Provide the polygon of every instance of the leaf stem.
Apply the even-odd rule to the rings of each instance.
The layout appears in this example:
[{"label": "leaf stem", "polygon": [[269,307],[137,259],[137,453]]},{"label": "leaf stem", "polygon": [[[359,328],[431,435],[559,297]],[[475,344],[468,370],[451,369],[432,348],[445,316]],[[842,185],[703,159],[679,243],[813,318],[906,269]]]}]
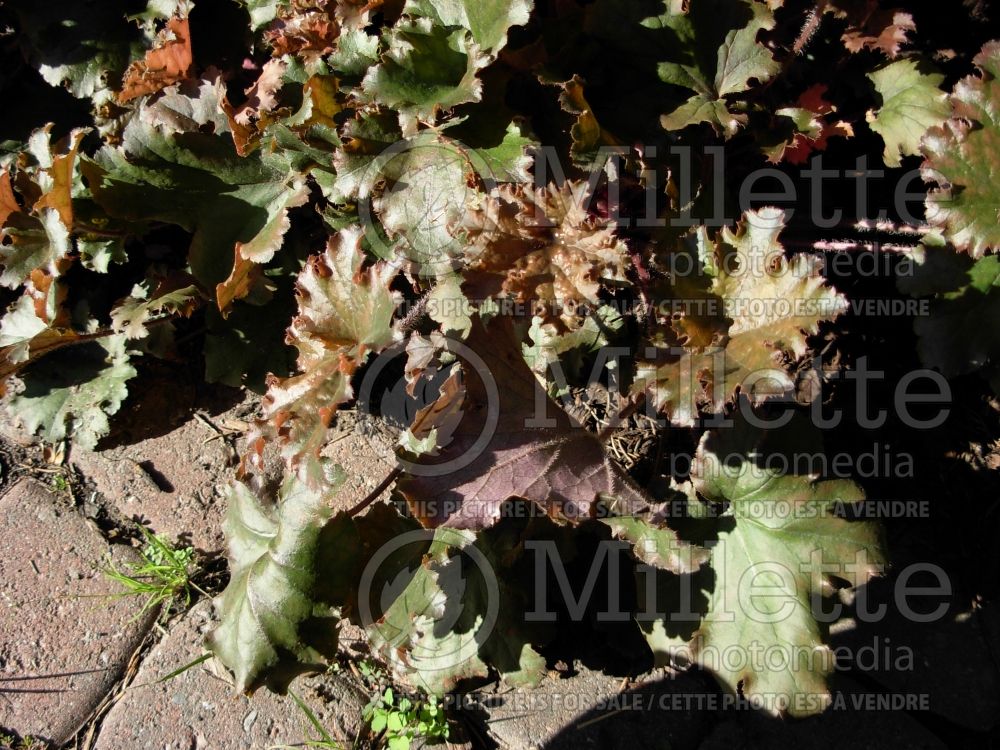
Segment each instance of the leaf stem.
[{"label": "leaf stem", "polygon": [[89,235],[109,239],[120,239],[129,235],[126,231],[118,230],[113,230],[103,229],[89,225],[74,223],[70,231],[75,235]]},{"label": "leaf stem", "polygon": [[373,489],[366,498],[346,512],[348,515],[353,517],[365,509],[381,496],[384,492],[402,473],[402,468],[397,466],[380,482],[378,486]]}]

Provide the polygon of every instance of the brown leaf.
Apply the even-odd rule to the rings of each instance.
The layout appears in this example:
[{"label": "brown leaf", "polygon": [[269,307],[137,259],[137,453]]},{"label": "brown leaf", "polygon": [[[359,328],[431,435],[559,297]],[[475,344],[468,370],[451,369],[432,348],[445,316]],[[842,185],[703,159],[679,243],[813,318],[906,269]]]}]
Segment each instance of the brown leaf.
[{"label": "brown leaf", "polygon": [[263,65],[260,75],[255,83],[245,91],[247,95],[247,100],[233,116],[240,125],[249,126],[252,120],[256,120],[263,113],[273,110],[277,104],[277,95],[284,83],[283,77],[288,65],[286,61],[279,59],[272,59]]},{"label": "brown leaf", "polygon": [[382,0],[293,0],[288,6],[283,6],[271,28],[265,34],[265,39],[271,44],[275,58],[291,54],[307,60],[318,58],[333,51],[342,29],[360,29],[368,25],[371,11],[382,5]]},{"label": "brown leaf", "polygon": [[236,119],[238,111],[229,102],[225,97],[220,100],[221,109],[227,118],[237,154],[241,156],[246,156],[259,144],[260,134],[255,125],[243,125]]},{"label": "brown leaf", "polygon": [[[457,352],[462,362],[465,384],[463,415],[446,445],[435,455],[422,454],[411,466],[410,473],[398,485],[418,520],[427,527],[445,526],[469,529],[487,528],[500,518],[502,507],[510,497],[531,501],[557,520],[575,522],[601,515],[599,501],[605,498],[614,514],[633,515],[647,509],[648,499],[608,457],[597,437],[578,426],[545,393],[523,359],[510,317],[501,317],[486,325],[476,316],[465,349]],[[449,416],[458,391],[457,383],[444,392],[445,408],[434,407],[435,412]],[[426,433],[430,410],[420,414],[416,428]],[[535,426],[534,418],[548,420],[544,426]]]},{"label": "brown leaf", "polygon": [[18,213],[21,209],[13,192],[9,172],[5,169],[0,175],[0,227],[3,227],[11,214]]},{"label": "brown leaf", "polygon": [[122,90],[117,96],[119,103],[123,104],[140,96],[155,93],[166,87],[189,77],[193,66],[193,59],[188,18],[175,17],[168,20],[166,28],[158,34],[154,47],[147,52],[143,60],[133,62],[125,73]]},{"label": "brown leaf", "polygon": [[263,267],[259,264],[244,257],[242,253],[243,243],[237,242],[235,246],[235,254],[233,267],[227,279],[216,286],[216,298],[218,308],[224,319],[228,316],[234,301],[247,297],[255,287],[259,285],[263,279]]},{"label": "brown leaf", "polygon": [[71,325],[69,312],[64,304],[69,291],[65,284],[55,284],[57,277],[48,273],[43,269],[35,269],[31,274],[25,286],[25,294],[33,296],[35,313],[37,317],[52,326],[68,327]]},{"label": "brown leaf", "polygon": [[69,139],[68,150],[64,153],[53,157],[51,166],[46,170],[51,181],[49,189],[34,203],[34,210],[39,212],[44,208],[49,208],[57,211],[62,222],[68,231],[72,230],[73,222],[72,199],[73,176],[74,166],[80,144],[87,131],[83,129],[78,129],[73,131]]},{"label": "brown leaf", "polygon": [[467,212],[460,230],[471,243],[466,255],[471,259],[464,275],[463,292],[471,299],[511,297],[522,303],[537,306],[536,313],[562,330],[578,328],[580,318],[578,306],[599,303],[598,292],[604,282],[623,280],[628,257],[625,243],[614,236],[613,226],[586,211],[583,204],[588,184],[567,182],[563,186],[533,189],[523,185],[503,185],[486,202],[484,208]]},{"label": "brown leaf", "polygon": [[563,90],[559,97],[559,102],[563,110],[576,116],[576,122],[571,126],[570,134],[573,141],[572,152],[583,159],[602,145],[621,146],[620,141],[602,128],[584,94],[584,80],[575,74],[571,79],[561,84]]},{"label": "brown leaf", "polygon": [[[257,82],[246,91],[249,97],[245,104],[237,109],[230,104],[224,96],[220,105],[227,118],[237,152],[241,156],[246,156],[259,145],[268,126],[290,116],[293,112],[288,106],[278,107],[277,95],[284,83],[283,76],[288,64],[282,60],[273,59],[266,64]],[[331,75],[316,75],[309,78],[302,86],[303,102],[308,101],[310,108],[308,118],[290,128],[298,133],[305,134],[314,124],[335,127],[333,116],[343,108],[336,98],[339,88],[338,78]]]},{"label": "brown leaf", "polygon": [[908,34],[916,29],[911,14],[903,12],[888,10],[879,10],[867,19],[865,26],[859,29],[847,29],[842,38],[849,52],[855,53],[865,48],[880,50],[892,59],[900,55],[900,47],[908,42]]},{"label": "brown leaf", "polygon": [[339,89],[339,83],[336,77],[331,75],[317,75],[309,78],[303,86],[303,95],[309,97],[312,105],[311,114],[301,127],[306,128],[316,125],[325,125],[329,127],[336,127],[332,117],[343,109],[341,105],[336,99],[336,95]]},{"label": "brown leaf", "polygon": [[848,25],[842,36],[842,40],[849,52],[856,53],[864,49],[879,50],[892,59],[900,55],[900,47],[909,41],[908,35],[916,29],[912,15],[899,9],[880,9],[878,0],[827,0],[823,4],[825,11],[832,13],[836,17],[847,20]]},{"label": "brown leaf", "polygon": [[778,111],[778,115],[788,113],[795,119],[795,114],[807,112],[812,114],[805,132],[798,130],[794,133],[790,141],[781,145],[770,154],[769,161],[776,163],[783,161],[796,165],[804,164],[813,152],[825,150],[829,139],[833,137],[853,137],[854,133],[851,124],[843,120],[831,121],[826,118],[836,112],[836,107],[824,98],[828,87],[824,84],[814,84],[802,93],[793,108]]}]

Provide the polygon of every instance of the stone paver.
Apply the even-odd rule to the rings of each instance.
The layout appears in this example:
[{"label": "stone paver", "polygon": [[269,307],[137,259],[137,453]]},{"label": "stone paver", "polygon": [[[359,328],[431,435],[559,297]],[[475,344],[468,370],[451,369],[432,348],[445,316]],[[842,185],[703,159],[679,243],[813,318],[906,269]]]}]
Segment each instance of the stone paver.
[{"label": "stone paver", "polygon": [[[208,662],[196,666],[169,680],[157,683],[158,679],[191,662],[203,652],[203,640],[211,626],[210,603],[203,601],[172,626],[164,640],[155,647],[143,662],[132,685],[105,718],[94,750],[230,750],[261,749],[283,744],[296,745],[316,736],[304,715],[291,699],[274,695],[263,689],[250,698],[237,694],[231,686],[213,672]],[[332,736],[342,740],[348,748],[356,734],[367,697],[340,677],[297,679],[292,688],[310,707]]]},{"label": "stone paver", "polygon": [[[145,523],[154,531],[171,539],[180,539],[208,553],[223,549],[222,520],[225,511],[224,490],[230,478],[235,454],[207,424],[188,412],[163,426],[162,433],[96,451],[72,449],[70,460],[85,477],[93,481],[98,491],[125,517]],[[210,418],[213,423],[220,425],[239,418],[253,409],[252,403],[246,402]]]},{"label": "stone paver", "polygon": [[[121,674],[148,631],[150,616],[135,620],[138,608],[134,599],[113,599],[102,596],[115,589],[93,566],[109,554],[109,546],[85,518],[72,509],[60,507],[59,501],[37,482],[26,479],[9,488],[0,498],[0,726],[60,743],[66,741],[84,723]],[[114,546],[111,554],[119,565],[135,555],[126,547]]]},{"label": "stone paver", "polygon": [[671,705],[671,696],[687,693],[703,694],[715,690],[705,675],[692,673],[647,680],[640,686],[621,692],[621,678],[608,676],[581,666],[573,677],[562,679],[547,678],[536,688],[500,692],[495,696],[483,696],[488,716],[486,727],[500,747],[515,750],[534,748],[577,750],[617,747],[649,748],[662,747],[674,750],[694,750],[710,729],[714,714],[694,704],[680,709]]},{"label": "stone paver", "polygon": [[[224,490],[234,474],[233,459],[247,450],[245,436],[236,441],[234,453],[201,421],[189,415],[161,434],[93,452],[73,448],[70,459],[85,477],[93,481],[99,492],[125,517],[145,523],[155,532],[172,539],[179,538],[205,552],[217,552],[224,548],[222,522],[225,512]],[[344,466],[347,473],[346,485],[336,499],[337,506],[347,508],[362,500],[395,466],[394,437],[382,423],[368,418],[359,422],[352,410],[341,413],[324,454]],[[252,420],[258,397],[250,393],[239,405],[212,417],[212,422],[219,425],[246,423]],[[275,488],[280,484],[281,463],[277,446],[272,444],[265,451],[265,477]]]}]

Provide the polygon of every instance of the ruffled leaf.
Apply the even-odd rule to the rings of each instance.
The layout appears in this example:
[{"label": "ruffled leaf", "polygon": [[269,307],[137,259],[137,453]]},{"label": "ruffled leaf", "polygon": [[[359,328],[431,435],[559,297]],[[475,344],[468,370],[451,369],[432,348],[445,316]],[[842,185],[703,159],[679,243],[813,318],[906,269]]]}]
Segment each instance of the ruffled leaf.
[{"label": "ruffled leaf", "polygon": [[397,24],[385,37],[385,49],[380,63],[368,71],[362,82],[362,91],[368,99],[399,111],[401,124],[405,132],[415,132],[417,121],[433,123],[439,115],[463,103],[480,101],[483,86],[476,73],[490,61],[466,29],[439,26],[428,18],[418,18]]},{"label": "ruffled leaf", "polygon": [[757,41],[758,32],[774,27],[773,15],[767,6],[754,0],[693,0],[686,11],[679,0],[669,0],[667,14],[646,20],[645,25],[651,28],[663,26],[673,30],[681,44],[671,54],[675,58],[660,64],[659,74],[662,81],[691,90],[696,93],[677,109],[662,117],[662,126],[668,130],[678,130],[693,124],[706,122],[730,136],[746,121],[746,116],[733,110],[727,98],[744,93],[753,79],[763,84],[778,72],[779,66],[768,49]]},{"label": "ruffled leaf", "polygon": [[399,271],[390,264],[380,263],[367,269],[362,268],[365,256],[361,246],[363,232],[360,227],[350,227],[331,238],[325,252],[313,257],[299,275],[297,285],[298,313],[288,329],[287,341],[298,349],[297,364],[301,374],[281,380],[272,379],[263,403],[264,416],[282,437],[284,455],[295,465],[302,457],[317,453],[322,447],[327,427],[337,407],[352,398],[351,377],[370,354],[379,352],[393,341],[392,318],[400,297],[388,287]]},{"label": "ruffled leaf", "polygon": [[310,469],[316,481],[310,484],[291,476],[282,486],[275,504],[263,503],[244,483],[234,483],[229,490],[227,517],[224,526],[229,546],[230,582],[215,602],[221,624],[209,635],[207,646],[234,675],[238,691],[252,691],[263,685],[283,693],[296,674],[324,669],[324,659],[336,655],[337,618],[320,592],[333,587],[328,578],[337,575],[348,575],[352,568],[316,570],[316,561],[319,545],[338,547],[355,532],[352,522],[345,514],[334,515],[330,501],[346,478],[340,468],[314,466]]},{"label": "ruffled leaf", "polygon": [[[691,471],[695,490],[708,501],[726,505],[716,543],[712,548],[711,565],[716,574],[707,609],[690,647],[696,662],[713,673],[725,687],[752,700],[760,698],[769,710],[799,715],[812,713],[830,701],[825,678],[834,671],[834,659],[817,618],[817,602],[833,594],[835,578],[859,587],[880,571],[883,560],[879,530],[875,524],[847,521],[842,510],[865,497],[851,480],[822,480],[807,474],[797,474],[789,462],[794,450],[811,441],[808,425],[794,422],[782,430],[761,431],[740,416],[734,426],[705,434],[699,446]],[[754,654],[762,651],[776,656],[755,662]],[[736,662],[730,654],[739,653],[743,658]],[[751,595],[764,589],[767,596]]]},{"label": "ruffled leaf", "polygon": [[942,125],[950,114],[947,96],[939,87],[945,77],[915,60],[908,59],[895,62],[868,74],[882,100],[881,107],[876,111],[869,111],[868,118],[871,128],[885,140],[884,160],[888,167],[900,166],[901,156],[919,155],[921,139],[928,129]]},{"label": "ruffled leaf", "polygon": [[124,336],[110,336],[98,340],[93,344],[51,354],[47,360],[48,367],[43,371],[28,373],[24,391],[11,400],[9,408],[11,413],[21,420],[28,432],[37,433],[47,442],[56,443],[71,436],[76,444],[86,449],[93,449],[100,438],[109,432],[108,416],[117,412],[127,395],[126,383],[137,374],[131,363]]},{"label": "ruffled leaf", "polygon": [[943,230],[945,238],[959,248],[978,258],[991,248],[1000,247],[1000,224],[997,220],[997,207],[1000,203],[997,187],[1000,183],[1000,86],[1000,42],[989,42],[974,60],[982,74],[965,78],[957,83],[950,97],[953,117],[942,126],[931,129],[923,139],[923,152],[927,160],[922,169],[924,180],[939,185],[927,195],[926,210],[928,219]]},{"label": "ruffled leaf", "polygon": [[624,281],[627,254],[625,244],[614,235],[614,226],[588,213],[585,202],[588,185],[568,182],[560,188],[553,187],[532,189],[522,185],[502,186],[486,200],[482,208],[469,207],[457,232],[468,241],[463,289],[471,299],[512,298],[562,330],[578,328],[582,305],[598,306],[600,288]]},{"label": "ruffled leaf", "polygon": [[846,309],[846,299],[824,283],[818,258],[801,253],[787,260],[777,238],[783,226],[782,210],[768,208],[748,212],[735,233],[725,227],[717,243],[711,243],[704,230],[697,230],[694,239],[710,283],[702,298],[704,309],[698,308],[698,317],[680,316],[646,352],[647,357],[637,365],[635,392],[646,391],[652,402],[676,424],[692,425],[701,405],[718,412],[739,389],[755,402],[785,393],[794,387],[791,364],[785,358],[799,359],[807,353],[807,336],[817,333],[819,322],[835,318]]}]

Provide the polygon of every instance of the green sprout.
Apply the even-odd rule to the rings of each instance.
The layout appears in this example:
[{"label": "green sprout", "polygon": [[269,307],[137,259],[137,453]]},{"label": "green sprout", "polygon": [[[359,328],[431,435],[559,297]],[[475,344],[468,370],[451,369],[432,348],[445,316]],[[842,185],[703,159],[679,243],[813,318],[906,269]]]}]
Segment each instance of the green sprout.
[{"label": "green sprout", "polygon": [[375,697],[365,710],[364,717],[375,735],[381,736],[388,750],[409,750],[412,741],[421,738],[431,743],[442,742],[448,739],[449,729],[443,707],[439,705],[436,697],[430,696],[426,700],[414,702],[405,697],[396,699],[391,688],[387,688],[380,697]]},{"label": "green sprout", "polygon": [[176,601],[182,601],[184,609],[190,606],[193,590],[208,596],[192,579],[200,571],[195,561],[195,553],[192,547],[175,548],[161,537],[141,528],[146,544],[140,552],[140,562],[126,563],[124,571],[109,563],[102,571],[105,576],[123,588],[117,596],[136,596],[145,597],[145,601],[137,617],[153,608]]}]

